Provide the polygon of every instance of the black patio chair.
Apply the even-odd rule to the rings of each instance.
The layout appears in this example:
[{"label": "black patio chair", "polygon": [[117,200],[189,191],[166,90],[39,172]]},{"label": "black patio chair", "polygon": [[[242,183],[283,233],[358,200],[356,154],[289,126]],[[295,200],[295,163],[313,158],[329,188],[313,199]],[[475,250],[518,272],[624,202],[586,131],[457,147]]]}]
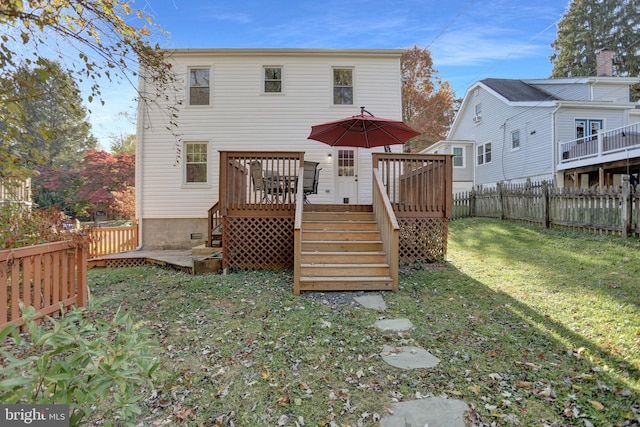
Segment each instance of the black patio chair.
[{"label": "black patio chair", "polygon": [[250,163],[251,178],[255,193],[259,192],[262,196],[261,202],[266,199],[272,202],[274,196],[278,201],[278,197],[284,192],[280,181],[276,175],[265,176],[265,174],[262,168],[261,162],[257,161],[254,161]]},{"label": "black patio chair", "polygon": [[310,203],[307,196],[311,194],[317,194],[319,174],[320,169],[318,169],[319,162],[304,161],[303,189],[304,203]]}]

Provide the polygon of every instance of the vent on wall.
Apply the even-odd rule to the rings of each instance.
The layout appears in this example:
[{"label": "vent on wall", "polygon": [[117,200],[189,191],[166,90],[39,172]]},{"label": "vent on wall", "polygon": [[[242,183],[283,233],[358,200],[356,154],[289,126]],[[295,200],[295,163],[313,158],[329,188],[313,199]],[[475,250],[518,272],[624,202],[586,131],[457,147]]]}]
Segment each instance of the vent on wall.
[{"label": "vent on wall", "polygon": [[203,237],[202,233],[191,233],[190,235],[190,239],[193,240],[201,240]]}]

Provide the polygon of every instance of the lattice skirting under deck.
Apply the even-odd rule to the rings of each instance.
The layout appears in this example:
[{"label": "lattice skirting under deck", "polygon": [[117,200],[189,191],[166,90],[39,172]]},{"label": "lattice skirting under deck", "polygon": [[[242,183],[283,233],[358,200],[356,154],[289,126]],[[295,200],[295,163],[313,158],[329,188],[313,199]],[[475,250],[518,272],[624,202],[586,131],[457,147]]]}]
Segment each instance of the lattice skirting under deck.
[{"label": "lattice skirting under deck", "polygon": [[446,218],[398,218],[398,222],[400,227],[399,248],[399,263],[402,265],[409,265],[419,262],[436,262],[444,260],[446,254],[447,248],[448,222]]},{"label": "lattice skirting under deck", "polygon": [[294,257],[294,219],[281,217],[266,218],[262,217],[253,218],[245,217],[223,217],[223,268],[229,268],[241,270],[276,269],[292,269]]}]

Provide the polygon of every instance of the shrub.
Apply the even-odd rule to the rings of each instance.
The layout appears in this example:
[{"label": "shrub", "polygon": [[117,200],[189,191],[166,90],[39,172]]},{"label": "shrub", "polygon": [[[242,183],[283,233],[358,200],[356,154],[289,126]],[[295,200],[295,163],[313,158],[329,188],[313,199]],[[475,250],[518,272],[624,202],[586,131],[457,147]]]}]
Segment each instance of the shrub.
[{"label": "shrub", "polygon": [[40,325],[34,320],[35,309],[22,307],[27,333],[20,335],[14,325],[6,326],[0,334],[0,401],[9,404],[70,404],[70,425],[75,426],[92,417],[98,407],[107,420],[104,425],[125,424],[131,425],[131,419],[142,412],[137,403],[145,396],[141,389],[150,383],[159,364],[157,358],[158,346],[151,338],[151,332],[119,310],[111,320],[88,318],[84,309],[77,308],[63,314],[59,320],[48,318],[47,325]]}]

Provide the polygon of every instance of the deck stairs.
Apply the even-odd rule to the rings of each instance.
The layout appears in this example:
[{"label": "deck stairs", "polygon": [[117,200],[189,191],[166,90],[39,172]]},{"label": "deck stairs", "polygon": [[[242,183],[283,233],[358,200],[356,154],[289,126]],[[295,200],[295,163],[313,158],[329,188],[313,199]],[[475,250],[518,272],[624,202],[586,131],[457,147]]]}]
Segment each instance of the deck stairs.
[{"label": "deck stairs", "polygon": [[373,212],[305,212],[303,214],[301,234],[300,279],[300,291],[320,291],[393,290],[393,281]]}]

